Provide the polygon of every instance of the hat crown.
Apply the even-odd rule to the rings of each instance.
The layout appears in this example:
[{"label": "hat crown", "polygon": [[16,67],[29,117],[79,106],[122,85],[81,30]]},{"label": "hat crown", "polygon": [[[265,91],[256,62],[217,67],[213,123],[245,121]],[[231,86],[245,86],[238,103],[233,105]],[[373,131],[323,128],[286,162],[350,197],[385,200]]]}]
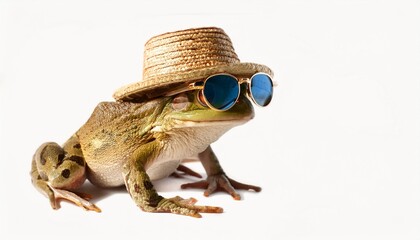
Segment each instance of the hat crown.
[{"label": "hat crown", "polygon": [[216,66],[233,64],[241,62],[234,50],[231,40],[222,29],[214,27],[205,28],[190,29],[162,34],[151,38],[145,45],[143,71],[143,81],[165,75],[177,74],[200,69]]}]

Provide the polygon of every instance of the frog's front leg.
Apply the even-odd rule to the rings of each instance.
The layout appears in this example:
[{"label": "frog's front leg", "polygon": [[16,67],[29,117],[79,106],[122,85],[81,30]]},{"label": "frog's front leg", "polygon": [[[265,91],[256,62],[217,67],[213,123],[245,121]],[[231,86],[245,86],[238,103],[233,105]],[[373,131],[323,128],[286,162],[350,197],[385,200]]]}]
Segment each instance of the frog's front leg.
[{"label": "frog's front leg", "polygon": [[205,169],[208,176],[206,180],[181,185],[181,188],[195,188],[206,189],[204,193],[205,196],[208,196],[217,190],[227,191],[236,201],[242,199],[235,189],[248,190],[252,190],[258,192],[262,191],[260,187],[246,184],[238,182],[228,177],[223,170],[216,156],[210,146],[206,150],[199,154],[198,156]]},{"label": "frog's front leg", "polygon": [[194,205],[196,200],[192,198],[188,199],[183,199],[179,197],[170,198],[168,199],[163,197],[158,194],[150,180],[150,179],[145,170],[144,165],[149,162],[154,160],[159,153],[156,151],[158,142],[150,142],[137,149],[130,160],[125,164],[123,174],[126,187],[130,195],[137,205],[143,210],[147,212],[163,212],[172,213],[195,217],[201,217],[200,212],[207,213],[219,213],[223,212],[223,209],[219,207],[205,206],[200,206]]},{"label": "frog's front leg", "polygon": [[87,201],[91,197],[87,194],[79,193],[77,194],[70,191],[76,189],[82,185],[86,178],[85,171],[85,163],[80,144],[76,136],[72,136],[63,146],[63,148],[56,143],[50,142],[42,144],[33,156],[31,172],[31,177],[33,185],[42,193],[47,196],[53,209],[57,209],[60,207],[58,201],[60,199],[65,199],[85,209],[100,212],[100,209],[93,204]]}]

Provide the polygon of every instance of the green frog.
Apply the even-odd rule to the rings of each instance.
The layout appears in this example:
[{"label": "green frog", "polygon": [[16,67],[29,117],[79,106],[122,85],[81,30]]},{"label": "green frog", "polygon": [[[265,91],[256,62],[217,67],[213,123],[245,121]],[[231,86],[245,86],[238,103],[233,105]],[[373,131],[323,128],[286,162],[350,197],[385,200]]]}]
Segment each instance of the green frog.
[{"label": "green frog", "polygon": [[179,197],[165,198],[158,194],[151,181],[167,177],[178,170],[193,175],[198,174],[180,163],[194,156],[200,160],[207,174],[207,180],[184,184],[181,188],[205,188],[204,196],[208,196],[216,190],[226,191],[235,199],[241,199],[236,189],[260,191],[260,187],[237,182],[226,175],[210,145],[231,128],[245,123],[254,117],[253,107],[245,92],[240,94],[234,106],[225,111],[217,111],[203,105],[196,90],[176,94],[172,96],[163,96],[146,101],[138,102],[120,101],[99,103],[88,120],[62,147],[56,143],[50,142],[42,144],[33,156],[31,172],[32,183],[42,193],[47,196],[53,209],[59,208],[58,199],[66,199],[85,209],[100,212],[100,209],[89,201],[90,195],[76,191],[87,179],[98,187],[113,187],[125,185],[131,197],[140,208],[147,212],[165,212],[197,217],[201,217],[200,213],[223,213],[222,207],[196,205],[196,200],[192,198],[186,199]]}]

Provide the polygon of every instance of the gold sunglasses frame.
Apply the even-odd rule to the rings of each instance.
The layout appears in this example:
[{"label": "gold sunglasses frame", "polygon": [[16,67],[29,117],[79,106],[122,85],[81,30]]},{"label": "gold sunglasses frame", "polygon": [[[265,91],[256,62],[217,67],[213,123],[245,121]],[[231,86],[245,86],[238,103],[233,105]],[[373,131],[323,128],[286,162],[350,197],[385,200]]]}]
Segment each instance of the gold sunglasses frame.
[{"label": "gold sunglasses frame", "polygon": [[[197,99],[202,105],[216,111],[227,111],[235,105],[239,98],[241,90],[241,85],[244,83],[248,83],[247,87],[246,96],[255,103],[254,104],[260,107],[264,107],[268,105],[263,106],[257,103],[251,91],[251,79],[257,75],[263,74],[267,76],[270,80],[273,89],[275,85],[270,75],[266,73],[262,72],[258,72],[249,77],[237,77],[231,74],[227,73],[219,73],[208,76],[204,81],[199,81],[193,82],[175,89],[166,93],[165,96],[172,96],[183,92],[195,90],[199,90]],[[209,79],[215,76],[221,76],[219,75],[229,76],[237,80],[239,91],[233,105],[228,108],[224,109],[220,109],[216,108],[209,103],[203,92],[204,87],[208,79]]]}]

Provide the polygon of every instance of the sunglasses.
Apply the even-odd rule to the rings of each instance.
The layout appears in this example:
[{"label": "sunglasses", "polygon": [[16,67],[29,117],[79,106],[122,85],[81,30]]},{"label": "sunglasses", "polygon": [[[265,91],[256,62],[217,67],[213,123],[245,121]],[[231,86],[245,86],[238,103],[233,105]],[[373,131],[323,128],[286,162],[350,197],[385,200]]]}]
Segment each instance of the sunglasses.
[{"label": "sunglasses", "polygon": [[240,95],[241,87],[243,83],[247,83],[247,97],[251,99],[256,105],[263,107],[267,106],[271,101],[273,93],[273,82],[270,76],[265,73],[257,73],[248,78],[238,78],[230,74],[224,73],[209,76],[204,81],[196,82],[170,92],[165,95],[170,96],[183,92],[191,90],[198,90],[198,99],[201,104],[217,111],[225,111],[234,106]]}]

